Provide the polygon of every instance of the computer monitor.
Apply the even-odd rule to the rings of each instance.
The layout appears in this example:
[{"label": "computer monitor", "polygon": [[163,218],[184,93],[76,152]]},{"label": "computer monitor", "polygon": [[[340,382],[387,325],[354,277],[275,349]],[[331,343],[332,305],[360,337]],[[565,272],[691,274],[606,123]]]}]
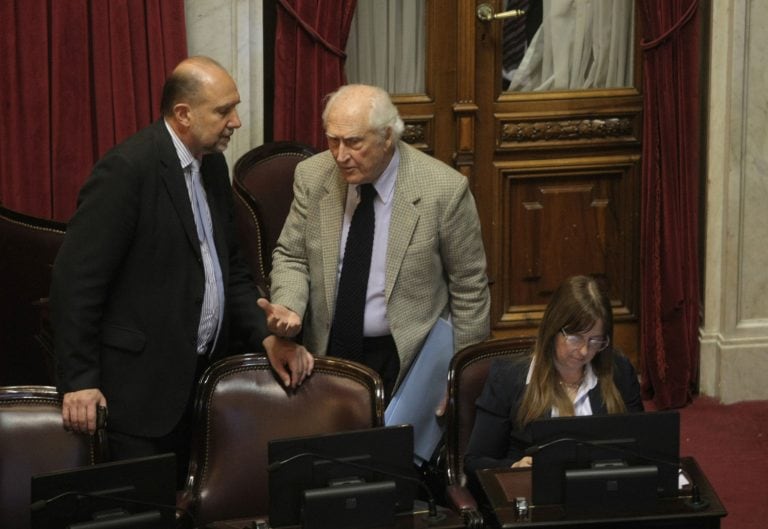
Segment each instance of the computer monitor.
[{"label": "computer monitor", "polygon": [[532,475],[532,505],[563,504],[570,510],[593,511],[640,510],[654,506],[658,497],[677,496],[679,479],[679,415],[675,410],[666,411],[554,418],[535,421],[530,425],[533,445],[529,452],[533,456]]},{"label": "computer monitor", "polygon": [[100,464],[33,476],[31,480],[31,529],[103,529],[107,528],[156,529],[174,528],[176,493],[176,459],[174,453]]},{"label": "computer monitor", "polygon": [[347,527],[361,528],[392,525],[397,513],[412,512],[419,481],[413,463],[413,426],[401,425],[286,439],[273,440],[268,443],[269,479],[269,520],[272,527],[300,525],[306,529],[331,526],[340,529]]}]

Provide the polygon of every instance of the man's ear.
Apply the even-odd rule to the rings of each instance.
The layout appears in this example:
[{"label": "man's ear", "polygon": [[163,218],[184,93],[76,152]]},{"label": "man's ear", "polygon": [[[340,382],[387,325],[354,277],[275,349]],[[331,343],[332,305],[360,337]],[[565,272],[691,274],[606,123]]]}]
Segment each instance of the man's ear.
[{"label": "man's ear", "polygon": [[384,140],[385,142],[385,146],[386,150],[391,148],[393,144],[392,137],[393,137],[392,132],[392,127],[387,127],[385,134]]},{"label": "man's ear", "polygon": [[189,127],[191,123],[191,107],[186,103],[177,103],[173,108],[173,113],[176,120],[178,122],[185,127]]}]

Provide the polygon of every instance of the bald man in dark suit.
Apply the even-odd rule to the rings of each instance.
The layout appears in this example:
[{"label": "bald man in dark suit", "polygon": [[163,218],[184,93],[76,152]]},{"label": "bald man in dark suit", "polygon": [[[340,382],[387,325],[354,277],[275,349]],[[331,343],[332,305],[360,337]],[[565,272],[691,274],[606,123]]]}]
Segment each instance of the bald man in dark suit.
[{"label": "bald man in dark suit", "polygon": [[232,342],[243,343],[246,351],[265,350],[276,372],[289,388],[300,384],[313,368],[313,358],[303,347],[268,333],[263,313],[257,304],[258,294],[239,252],[233,221],[233,208],[227,164],[222,153],[235,129],[241,125],[236,108],[241,99],[233,80],[217,62],[204,57],[192,57],[179,64],[164,85],[162,108],[163,118],[116,146],[99,161],[80,193],[77,211],[68,226],[66,237],[54,265],[51,299],[57,361],[58,388],[63,395],[64,426],[78,432],[94,432],[98,405],[108,408],[108,433],[113,460],[173,451],[183,454],[188,444],[191,404],[198,377],[208,364],[229,353]]}]

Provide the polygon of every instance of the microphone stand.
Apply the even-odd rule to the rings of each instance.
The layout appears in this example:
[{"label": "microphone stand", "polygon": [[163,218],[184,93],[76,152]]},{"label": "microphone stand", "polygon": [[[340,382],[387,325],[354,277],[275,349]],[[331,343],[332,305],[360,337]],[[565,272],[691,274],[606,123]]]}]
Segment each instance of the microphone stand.
[{"label": "microphone stand", "polygon": [[267,468],[268,472],[275,471],[284,465],[300,459],[309,457],[315,459],[328,461],[362,470],[374,472],[383,475],[415,483],[423,489],[426,493],[427,498],[428,514],[426,518],[427,522],[432,525],[444,519],[445,515],[437,512],[437,504],[431,491],[422,480],[416,478],[405,474],[389,471],[372,466],[325,455],[311,452],[302,452],[282,460],[269,464]]},{"label": "microphone stand", "polygon": [[[680,465],[666,460],[650,457],[640,454],[635,451],[615,446],[609,444],[605,444],[569,437],[564,437],[539,445],[534,445],[528,448],[524,451],[524,455],[531,456],[542,450],[546,449],[553,445],[565,442],[581,444],[639,458],[654,463],[662,465],[670,466],[676,469],[678,473],[682,471]],[[709,506],[710,502],[702,497],[699,486],[686,474],[687,477],[691,484],[691,498],[684,503],[694,510],[700,510]]]},{"label": "microphone stand", "polygon": [[[77,501],[83,498],[113,501],[111,502],[133,505],[148,507],[165,511],[173,510],[174,515],[178,513],[190,520],[193,528],[197,526],[194,516],[186,509],[175,506],[154,503],[113,495],[130,491],[132,487],[118,489],[105,491],[102,493],[92,493],[77,491],[68,491],[47,499],[38,500],[30,504],[30,512],[35,513],[44,511],[48,506],[69,498],[74,497]],[[77,524],[72,527],[86,527],[81,524]]]}]

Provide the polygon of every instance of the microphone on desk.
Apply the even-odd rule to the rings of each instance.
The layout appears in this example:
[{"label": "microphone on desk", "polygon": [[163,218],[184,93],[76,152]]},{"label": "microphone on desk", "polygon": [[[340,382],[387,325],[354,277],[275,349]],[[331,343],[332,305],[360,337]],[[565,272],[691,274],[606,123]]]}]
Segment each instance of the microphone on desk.
[{"label": "microphone on desk", "polygon": [[699,486],[697,484],[692,482],[691,498],[685,502],[686,505],[694,510],[701,510],[706,508],[711,504],[707,499],[702,498]]},{"label": "microphone on desk", "polygon": [[[642,459],[649,462],[670,466],[680,471],[680,464],[648,456],[639,452],[612,444],[603,442],[597,442],[570,437],[561,437],[549,442],[538,445],[532,445],[524,450],[524,456],[532,456],[541,451],[547,449],[552,446],[563,443],[571,443],[584,445],[638,458]],[[617,439],[616,442],[620,442],[624,439]]]},{"label": "microphone on desk", "polygon": [[310,458],[323,461],[327,461],[395,478],[415,483],[421,487],[425,492],[427,497],[428,513],[426,519],[430,525],[443,520],[445,515],[437,512],[437,504],[431,491],[422,480],[416,478],[409,475],[382,469],[377,467],[322,454],[311,452],[301,452],[287,458],[270,463],[267,467],[267,472],[272,472],[277,470],[284,465],[303,458]]},{"label": "microphone on desk", "polygon": [[[50,506],[69,498],[73,498],[77,501],[83,498],[105,500],[123,504],[143,506],[165,511],[171,511],[175,514],[180,513],[183,517],[187,517],[190,521],[193,527],[197,526],[194,516],[186,509],[171,505],[149,502],[113,495],[130,491],[133,487],[128,487],[100,493],[91,493],[79,491],[70,491],[64,492],[50,498],[37,500],[30,504],[30,513],[37,513],[45,510]],[[146,520],[146,513],[132,516],[138,516],[144,514]],[[139,521],[137,518],[131,518],[135,521]]]},{"label": "microphone on desk", "polygon": [[[649,462],[672,467],[679,472],[682,471],[680,464],[661,459],[651,457],[632,450],[609,444],[596,442],[569,437],[562,437],[549,442],[538,445],[533,445],[524,450],[524,455],[528,456],[532,456],[539,452],[559,443],[572,443],[581,444],[639,458]],[[685,505],[695,510],[699,510],[707,508],[710,502],[702,497],[699,486],[686,474],[691,484],[691,498],[685,502]]]}]

